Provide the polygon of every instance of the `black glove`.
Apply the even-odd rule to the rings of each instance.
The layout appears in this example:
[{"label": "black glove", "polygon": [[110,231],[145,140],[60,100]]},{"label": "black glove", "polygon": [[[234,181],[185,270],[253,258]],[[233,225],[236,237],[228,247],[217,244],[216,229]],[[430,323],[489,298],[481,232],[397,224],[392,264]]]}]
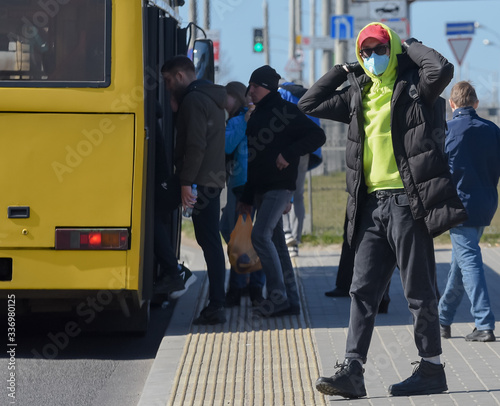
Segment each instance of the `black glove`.
[{"label": "black glove", "polygon": [[363,74],[364,72],[363,68],[358,61],[354,62],[349,62],[344,64],[343,67],[347,72],[357,74],[355,75]]},{"label": "black glove", "polygon": [[415,42],[419,43],[423,43],[412,37],[413,38],[410,38],[406,39],[402,45],[402,48],[404,52],[406,52],[411,44]]}]

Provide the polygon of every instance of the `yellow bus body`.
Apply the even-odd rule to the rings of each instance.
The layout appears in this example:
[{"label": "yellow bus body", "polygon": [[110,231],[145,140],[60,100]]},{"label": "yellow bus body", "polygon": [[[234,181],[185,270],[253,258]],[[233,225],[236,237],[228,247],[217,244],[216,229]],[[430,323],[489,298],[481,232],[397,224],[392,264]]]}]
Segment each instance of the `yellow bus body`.
[{"label": "yellow bus body", "polygon": [[[0,257],[12,258],[12,281],[0,281],[0,288],[6,292],[20,291],[24,297],[38,296],[33,292],[79,290],[131,290],[141,297],[143,240],[145,209],[145,160],[148,144],[145,130],[144,107],[144,93],[145,81],[143,63],[143,3],[137,0],[113,0],[111,14],[111,73],[109,86],[96,88],[0,87],[0,114],[2,147],[0,151],[0,191]],[[55,227],[122,227],[130,230],[130,245],[127,251],[55,250]],[[30,206],[30,218],[13,219],[6,216],[7,207]]]}]

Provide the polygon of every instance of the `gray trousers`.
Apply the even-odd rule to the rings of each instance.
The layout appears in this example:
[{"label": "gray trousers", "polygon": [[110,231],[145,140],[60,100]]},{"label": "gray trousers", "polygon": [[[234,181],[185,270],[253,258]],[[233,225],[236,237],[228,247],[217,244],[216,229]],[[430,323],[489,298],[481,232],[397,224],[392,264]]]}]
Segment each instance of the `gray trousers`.
[{"label": "gray trousers", "polygon": [[252,232],[252,244],[260,259],[266,278],[267,297],[272,303],[274,308],[269,311],[279,311],[290,307],[300,307],[298,292],[294,273],[285,240],[283,229],[282,214],[290,200],[292,192],[288,190],[273,190],[255,196],[255,205],[257,209],[255,220]]}]

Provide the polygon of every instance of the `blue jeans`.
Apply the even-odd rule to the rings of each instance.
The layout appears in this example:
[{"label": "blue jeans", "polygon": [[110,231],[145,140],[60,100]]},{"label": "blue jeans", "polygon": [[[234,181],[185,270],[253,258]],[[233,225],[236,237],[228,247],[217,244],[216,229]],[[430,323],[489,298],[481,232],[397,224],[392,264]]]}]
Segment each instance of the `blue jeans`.
[{"label": "blue jeans", "polygon": [[471,303],[471,313],[475,320],[475,325],[478,330],[494,330],[495,319],[491,309],[484,273],[481,251],[479,246],[479,242],[485,227],[457,227],[450,230],[450,235],[452,243],[452,256],[451,265],[445,290],[439,302],[439,312],[440,324],[448,326],[452,324],[457,309],[462,299],[465,291]]},{"label": "blue jeans", "polygon": [[354,261],[354,274],[350,289],[351,301],[350,317],[346,348],[346,358],[360,358],[366,361],[378,308],[396,266],[399,267],[404,291],[413,319],[415,343],[420,357],[433,357],[442,353],[437,304],[434,248],[432,238],[429,234],[423,219],[414,220],[409,207],[408,198],[405,194],[395,194],[384,196],[373,192],[360,207],[359,224],[356,231],[356,249]]},{"label": "blue jeans", "polygon": [[300,308],[298,292],[292,264],[290,259],[283,229],[282,215],[292,196],[292,191],[286,190],[272,190],[255,196],[255,205],[257,209],[256,217],[252,233],[252,241],[254,248],[259,256],[266,277],[267,299],[271,302],[273,307],[272,311],[280,311],[289,307]]},{"label": "blue jeans", "polygon": [[[220,220],[220,232],[227,245],[229,241],[231,233],[235,227],[238,216],[236,209],[237,197],[232,190],[228,188],[227,193],[227,203],[223,210],[222,216]],[[250,276],[238,273],[231,267],[229,283],[229,289],[244,289],[247,285],[247,279],[249,276],[249,281],[248,286],[262,288],[265,282],[265,275],[262,270],[253,272],[249,275]]]}]

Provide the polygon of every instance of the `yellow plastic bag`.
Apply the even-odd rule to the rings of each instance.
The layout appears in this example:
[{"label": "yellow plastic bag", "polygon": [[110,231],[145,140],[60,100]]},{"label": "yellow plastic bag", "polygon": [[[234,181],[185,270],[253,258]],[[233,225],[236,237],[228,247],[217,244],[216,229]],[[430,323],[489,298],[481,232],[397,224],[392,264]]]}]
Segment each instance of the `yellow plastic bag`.
[{"label": "yellow plastic bag", "polygon": [[252,227],[252,221],[250,216],[240,214],[234,229],[231,234],[227,249],[229,260],[233,268],[237,273],[246,274],[263,269],[259,258],[253,247],[251,240]]}]

